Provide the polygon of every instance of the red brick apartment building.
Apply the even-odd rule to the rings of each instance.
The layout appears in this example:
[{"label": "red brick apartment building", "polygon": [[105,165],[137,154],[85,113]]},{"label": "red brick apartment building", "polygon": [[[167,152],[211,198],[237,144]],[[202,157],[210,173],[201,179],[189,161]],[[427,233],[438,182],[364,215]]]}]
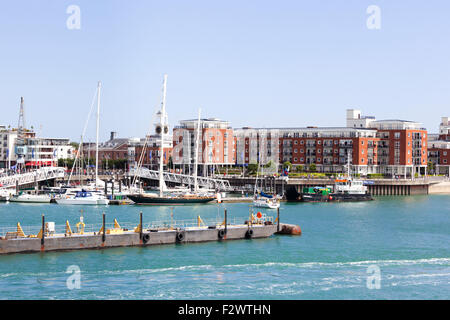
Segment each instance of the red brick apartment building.
[{"label": "red brick apartment building", "polygon": [[223,121],[215,118],[200,119],[200,133],[198,138],[198,119],[180,121],[180,125],[173,128],[173,163],[183,167],[185,171],[195,163],[196,140],[199,139],[199,145],[197,158],[200,165],[209,166],[235,165],[236,158],[235,140],[232,129],[227,121]]},{"label": "red brick apartment building", "polygon": [[[156,169],[159,165],[160,143],[160,135],[152,135],[147,138],[117,138],[115,132],[111,132],[110,140],[103,143],[99,144],[99,166],[103,166],[106,167],[110,160],[122,160],[126,159],[129,165],[133,166],[138,163],[142,154],[143,159],[142,164],[145,167]],[[172,135],[166,135],[164,150],[165,154],[163,161],[165,165],[167,165],[172,154]],[[89,155],[90,158],[95,159],[96,154],[95,143],[85,143],[83,146],[83,153]],[[113,168],[111,165],[108,165],[109,170]],[[145,144],[145,153],[142,153]]]},{"label": "red brick apartment building", "polygon": [[360,110],[348,109],[347,114],[347,127],[320,128],[316,127],[298,128],[273,128],[269,129],[257,128],[245,128],[233,130],[237,140],[237,164],[246,164],[259,162],[263,164],[273,161],[280,165],[288,160],[295,166],[302,166],[306,169],[314,163],[318,172],[345,172],[349,155],[352,173],[358,173],[364,175],[371,173],[380,173],[388,175],[395,175],[410,176],[416,173],[426,174],[427,160],[427,131],[416,122],[401,120],[377,120],[373,117],[361,117]]}]

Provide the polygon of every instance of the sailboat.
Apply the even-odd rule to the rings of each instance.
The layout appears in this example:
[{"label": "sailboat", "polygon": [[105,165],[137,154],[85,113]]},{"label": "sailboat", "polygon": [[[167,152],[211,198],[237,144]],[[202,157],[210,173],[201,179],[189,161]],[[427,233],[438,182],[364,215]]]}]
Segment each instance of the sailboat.
[{"label": "sailboat", "polygon": [[100,100],[101,82],[98,82],[97,91],[97,112],[96,135],[96,156],[95,177],[95,181],[93,186],[88,189],[74,190],[76,192],[69,192],[58,199],[56,199],[57,204],[70,205],[108,205],[109,201],[102,193],[99,189],[99,185],[103,184],[105,183],[98,178],[98,156],[99,134],[99,126],[100,104]]},{"label": "sailboat", "polygon": [[254,207],[259,207],[263,208],[276,209],[280,207],[280,201],[276,197],[269,195],[268,195],[263,192],[259,192],[257,188],[258,182],[259,162],[258,160],[258,165],[255,184],[254,194],[254,198],[253,203]]},{"label": "sailboat", "polygon": [[[168,190],[164,180],[163,172],[164,160],[164,137],[168,132],[168,121],[165,107],[166,103],[166,95],[167,75],[164,75],[161,109],[157,114],[159,117],[159,123],[156,124],[156,134],[159,134],[161,138],[159,160],[159,195],[150,193],[139,192],[128,196],[134,203],[139,204],[187,204],[206,203],[215,200],[216,196],[200,195],[198,191],[197,177],[198,139],[197,139],[195,169],[195,184],[193,193],[187,192],[177,192],[174,190]],[[200,130],[200,117],[197,130]]]}]

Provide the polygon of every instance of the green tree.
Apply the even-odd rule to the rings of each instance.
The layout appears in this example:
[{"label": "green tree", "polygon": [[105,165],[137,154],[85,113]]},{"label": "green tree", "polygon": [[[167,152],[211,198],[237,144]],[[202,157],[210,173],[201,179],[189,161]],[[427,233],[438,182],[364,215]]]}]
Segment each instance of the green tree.
[{"label": "green tree", "polygon": [[429,174],[433,173],[434,175],[435,171],[435,166],[433,162],[429,161],[427,164],[427,170]]},{"label": "green tree", "polygon": [[312,163],[311,165],[310,163],[309,170],[311,172],[316,172],[317,169],[316,164]]},{"label": "green tree", "polygon": [[291,162],[287,161],[283,163],[282,168],[284,169],[288,169],[290,171],[292,167],[292,166]]},{"label": "green tree", "polygon": [[271,159],[265,166],[264,164],[264,168],[271,168],[273,166],[273,162]]},{"label": "green tree", "polygon": [[258,169],[258,164],[256,163],[250,163],[247,168],[247,171],[249,175],[251,175],[256,174],[256,173]]},{"label": "green tree", "polygon": [[302,165],[298,165],[297,167],[296,165],[296,171],[300,173],[301,172],[303,172],[303,168],[304,169]]}]

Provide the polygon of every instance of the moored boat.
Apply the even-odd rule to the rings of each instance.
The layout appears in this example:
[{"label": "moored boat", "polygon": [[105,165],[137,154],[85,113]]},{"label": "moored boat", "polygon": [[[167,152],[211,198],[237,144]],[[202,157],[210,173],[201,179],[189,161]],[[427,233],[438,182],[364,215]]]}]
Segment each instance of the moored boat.
[{"label": "moored boat", "polygon": [[22,192],[18,193],[20,194],[14,195],[9,199],[10,202],[29,203],[50,203],[51,201],[51,197],[47,194],[37,194]]},{"label": "moored boat", "polygon": [[108,205],[109,201],[106,197],[96,192],[92,192],[83,190],[81,191],[77,191],[75,195],[67,195],[55,200],[57,204],[70,205]]}]

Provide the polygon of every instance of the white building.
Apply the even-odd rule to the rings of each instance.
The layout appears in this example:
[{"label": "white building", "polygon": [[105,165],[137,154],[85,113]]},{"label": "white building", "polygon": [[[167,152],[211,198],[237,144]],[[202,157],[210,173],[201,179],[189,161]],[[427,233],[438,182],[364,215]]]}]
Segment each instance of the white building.
[{"label": "white building", "polygon": [[346,115],[347,115],[346,119],[346,123],[347,127],[356,128],[369,128],[371,123],[376,120],[374,116],[363,116],[361,115],[361,111],[356,109],[347,109]]}]

